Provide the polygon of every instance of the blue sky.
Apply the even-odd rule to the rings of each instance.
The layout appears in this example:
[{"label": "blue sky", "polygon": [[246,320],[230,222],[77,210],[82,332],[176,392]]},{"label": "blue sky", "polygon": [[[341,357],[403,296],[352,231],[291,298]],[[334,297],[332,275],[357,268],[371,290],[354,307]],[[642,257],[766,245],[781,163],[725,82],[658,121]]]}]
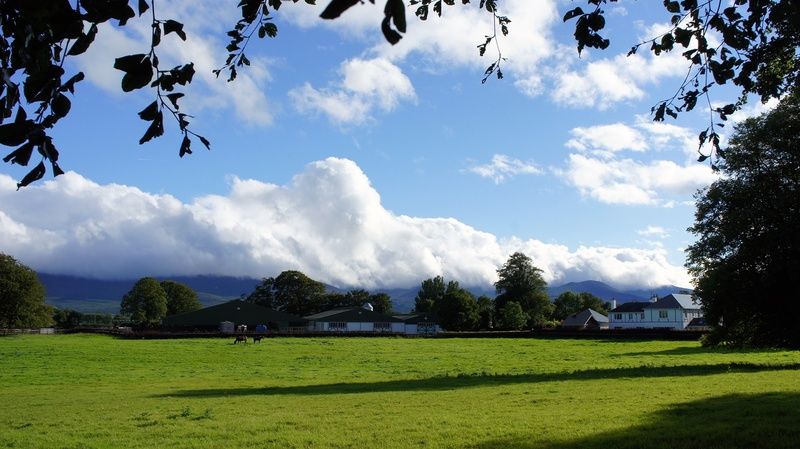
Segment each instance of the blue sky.
[{"label": "blue sky", "polygon": [[[135,114],[155,98],[148,89],[125,95],[119,88],[121,73],[112,68],[114,56],[146,51],[147,21],[136,21],[124,29],[104,26],[89,53],[69,64],[88,75],[79,85],[71,113],[53,134],[67,175],[15,192],[14,180],[24,176],[25,167],[0,165],[0,249],[41,270],[106,278],[179,274],[224,274],[262,277],[294,268],[337,286],[406,287],[439,273],[467,284],[488,284],[510,251],[526,251],[553,284],[594,278],[618,286],[688,285],[683,249],[693,238],[685,231],[693,219],[692,193],[715,179],[708,165],[696,163],[696,134],[707,125],[707,106],[665,123],[652,123],[649,107],[675,92],[686,68],[679,55],[624,57],[631,45],[658,32],[668,18],[661,6],[625,1],[608,8],[608,32],[613,45],[605,52],[587,51],[579,59],[571,36],[573,24],[560,22],[564,12],[581,2],[510,0],[499,3],[512,22],[509,36],[500,40],[506,78],[479,83],[494,54],[479,58],[476,46],[490,30],[489,16],[473,5],[445,8],[444,17],[421,23],[409,15],[409,33],[395,48],[385,43],[379,31],[382,5],[358,5],[336,22],[317,20],[321,7],[287,4],[275,15],[279,38],[252,42],[247,53],[254,65],[231,84],[209,73],[225,60],[225,32],[236,22],[235,2],[174,0],[158,2],[160,16],[184,21],[189,40],[179,44],[173,34],[166,37],[159,53],[163,66],[193,60],[199,70],[181,105],[193,116],[192,128],[213,142],[209,153],[196,141],[193,155],[178,159],[179,134],[171,121],[164,137],[141,146],[136,143],[147,126]],[[718,89],[714,102],[729,101],[734,93]]]}]

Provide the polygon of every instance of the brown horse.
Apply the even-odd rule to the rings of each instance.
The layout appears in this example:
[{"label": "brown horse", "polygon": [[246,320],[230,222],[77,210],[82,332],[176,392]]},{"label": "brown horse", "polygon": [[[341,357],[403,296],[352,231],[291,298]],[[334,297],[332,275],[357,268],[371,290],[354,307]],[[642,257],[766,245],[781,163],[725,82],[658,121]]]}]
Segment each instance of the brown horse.
[{"label": "brown horse", "polygon": [[234,345],[240,342],[247,343],[247,336],[243,335],[239,335],[235,337]]}]

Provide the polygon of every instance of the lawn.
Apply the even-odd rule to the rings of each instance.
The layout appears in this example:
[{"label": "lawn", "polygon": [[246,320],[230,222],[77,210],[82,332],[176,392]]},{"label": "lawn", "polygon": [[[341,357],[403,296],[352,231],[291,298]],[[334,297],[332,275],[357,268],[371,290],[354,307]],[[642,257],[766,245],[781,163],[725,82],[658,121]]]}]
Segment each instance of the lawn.
[{"label": "lawn", "polygon": [[517,448],[796,448],[800,439],[800,352],[708,350],[693,342],[625,342],[584,340],[494,339],[300,338],[268,339],[259,344],[233,345],[229,339],[124,340],[92,335],[0,337],[0,447],[29,448]]}]

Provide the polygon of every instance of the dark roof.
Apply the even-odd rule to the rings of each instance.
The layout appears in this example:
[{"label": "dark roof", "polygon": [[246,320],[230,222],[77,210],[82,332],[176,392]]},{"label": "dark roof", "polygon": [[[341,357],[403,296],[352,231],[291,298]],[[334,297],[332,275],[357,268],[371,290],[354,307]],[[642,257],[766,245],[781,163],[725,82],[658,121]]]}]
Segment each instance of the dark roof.
[{"label": "dark roof", "polygon": [[638,312],[643,312],[644,308],[648,307],[651,303],[647,302],[628,302],[622,304],[610,311],[611,313]]},{"label": "dark roof", "polygon": [[699,310],[702,307],[693,299],[691,295],[683,294],[670,294],[659,299],[655,303],[651,303],[648,308],[667,309]]},{"label": "dark roof", "polygon": [[229,321],[239,324],[251,325],[273,323],[305,323],[304,319],[295,315],[274,310],[239,300],[235,300],[194,311],[167,317],[163,320],[163,325],[169,327],[203,327],[218,326],[221,321]]},{"label": "dark roof", "polygon": [[417,314],[395,315],[394,317],[407,324],[412,324],[427,323],[438,324],[438,317],[431,314],[425,313],[421,313]]},{"label": "dark roof", "polygon": [[343,308],[326,311],[304,317],[307,321],[344,322],[401,322],[401,320],[391,316],[386,315],[358,307],[353,308]]},{"label": "dark roof", "polygon": [[585,326],[589,320],[593,318],[598,323],[608,323],[608,317],[590,308],[588,308],[580,312],[570,315],[562,322],[562,326],[568,327]]},{"label": "dark roof", "polygon": [[696,317],[698,318],[694,318],[688,323],[687,327],[704,327],[708,326],[704,317]]}]

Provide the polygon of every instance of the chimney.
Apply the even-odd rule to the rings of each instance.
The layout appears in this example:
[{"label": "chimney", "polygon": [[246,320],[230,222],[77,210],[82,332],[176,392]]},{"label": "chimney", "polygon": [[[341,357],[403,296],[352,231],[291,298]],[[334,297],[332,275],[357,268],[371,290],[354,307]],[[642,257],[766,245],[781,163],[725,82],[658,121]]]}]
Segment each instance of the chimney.
[{"label": "chimney", "polygon": [[650,300],[651,303],[654,303],[658,301],[658,295],[654,293],[651,297]]},{"label": "chimney", "polygon": [[617,303],[616,299],[612,299],[611,302],[611,310],[617,308]]}]

